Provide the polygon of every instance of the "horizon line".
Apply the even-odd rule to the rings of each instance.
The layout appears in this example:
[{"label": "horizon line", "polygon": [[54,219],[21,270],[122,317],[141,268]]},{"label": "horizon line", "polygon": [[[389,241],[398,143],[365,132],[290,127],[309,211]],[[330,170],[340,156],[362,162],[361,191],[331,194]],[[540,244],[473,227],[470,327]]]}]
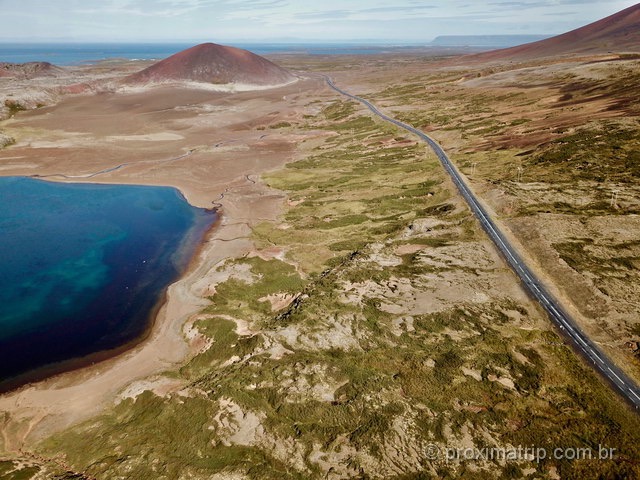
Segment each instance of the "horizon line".
[{"label": "horizon line", "polygon": [[551,37],[556,34],[447,34],[445,35],[437,35],[429,39],[402,40],[394,39],[352,39],[336,40],[308,39],[222,39],[218,40],[204,39],[132,39],[128,40],[92,39],[53,39],[49,38],[9,39],[0,38],[0,45],[5,44],[40,44],[44,43],[55,44],[183,44],[192,43],[196,44],[203,43],[270,44],[291,45],[304,45],[308,44],[327,45],[373,45],[406,46],[418,46],[431,43],[437,38],[464,37],[542,37]]}]

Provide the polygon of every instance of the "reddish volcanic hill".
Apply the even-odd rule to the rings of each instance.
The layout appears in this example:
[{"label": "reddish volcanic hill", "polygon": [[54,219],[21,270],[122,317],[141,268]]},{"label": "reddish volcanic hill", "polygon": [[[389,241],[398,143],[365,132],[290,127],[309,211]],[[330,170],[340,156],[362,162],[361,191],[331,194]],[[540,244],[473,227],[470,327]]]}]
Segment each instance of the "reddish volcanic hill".
[{"label": "reddish volcanic hill", "polygon": [[262,57],[242,49],[210,43],[204,43],[180,52],[124,79],[126,83],[134,84],[161,83],[171,81],[190,81],[214,84],[245,84],[263,86],[277,85],[291,82],[295,77],[287,71]]},{"label": "reddish volcanic hill", "polygon": [[465,57],[467,59],[475,59],[484,61],[503,60],[524,60],[545,57],[574,54],[598,54],[612,52],[618,53],[629,52],[640,52],[640,3],[608,17],[572,31],[547,39],[510,48],[492,51]]},{"label": "reddish volcanic hill", "polygon": [[53,76],[62,72],[62,69],[48,62],[31,62],[20,64],[0,62],[0,77],[13,77],[25,79],[43,76]]}]

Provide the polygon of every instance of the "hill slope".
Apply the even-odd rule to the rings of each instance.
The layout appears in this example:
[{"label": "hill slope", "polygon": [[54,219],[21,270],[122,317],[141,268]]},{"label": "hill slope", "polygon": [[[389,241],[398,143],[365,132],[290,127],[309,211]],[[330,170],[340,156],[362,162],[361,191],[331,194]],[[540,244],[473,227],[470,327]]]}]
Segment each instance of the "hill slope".
[{"label": "hill slope", "polygon": [[125,83],[134,84],[161,83],[171,81],[189,81],[213,84],[246,84],[260,86],[271,86],[291,82],[295,77],[287,71],[264,58],[246,50],[209,43],[205,43],[190,48],[175,54],[143,70],[125,78]]},{"label": "hill slope", "polygon": [[571,54],[590,54],[614,52],[640,52],[640,3],[610,16],[585,26],[557,36],[539,41],[514,47],[479,54],[467,57],[485,61],[498,60],[519,60]]},{"label": "hill slope", "polygon": [[0,62],[0,77],[6,77],[26,79],[44,76],[53,76],[62,72],[62,69],[48,62],[29,62],[21,64]]}]

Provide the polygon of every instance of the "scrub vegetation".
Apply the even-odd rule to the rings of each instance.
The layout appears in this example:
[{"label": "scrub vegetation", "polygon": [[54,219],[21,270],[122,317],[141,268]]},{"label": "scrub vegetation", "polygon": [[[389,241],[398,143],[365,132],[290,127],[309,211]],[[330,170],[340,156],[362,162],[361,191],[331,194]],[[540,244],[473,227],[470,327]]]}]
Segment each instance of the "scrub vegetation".
[{"label": "scrub vegetation", "polygon": [[[338,100],[325,102],[320,114],[307,117],[302,129],[322,129],[335,133],[282,170],[271,173],[262,180],[287,194],[290,204],[279,221],[260,224],[253,234],[259,256],[228,260],[219,270],[226,273],[195,326],[207,345],[183,367],[166,375],[183,380],[183,389],[162,395],[151,391],[124,400],[101,416],[49,438],[38,447],[42,456],[62,455],[73,469],[95,478],[125,479],[226,478],[292,479],[323,478],[631,478],[640,473],[634,459],[640,457],[640,422],[551,329],[550,324],[522,292],[455,193],[434,155],[416,140],[369,116],[358,104]],[[520,447],[597,449],[601,445],[618,449],[614,460],[540,460],[451,462],[428,453],[434,444],[442,453],[448,448]],[[563,247],[567,260],[580,257],[573,248]],[[269,257],[265,252],[276,250],[283,254]]]},{"label": "scrub vegetation", "polygon": [[[640,113],[632,92],[640,81],[640,64],[636,56],[614,55],[608,57],[569,59],[565,61],[535,61],[487,66],[453,68],[449,71],[432,67],[432,60],[416,58],[404,77],[372,70],[363,88],[368,98],[388,112],[425,130],[442,144],[454,162],[468,178],[474,190],[488,203],[502,223],[513,232],[529,255],[582,315],[578,319],[582,328],[604,346],[619,366],[640,383],[640,358],[633,349],[640,340],[637,331],[639,253],[636,248],[623,247],[635,239],[634,234],[640,227],[640,185],[638,179],[640,160]],[[579,243],[587,238],[591,243],[578,251]],[[621,259],[618,249],[625,251]]]}]

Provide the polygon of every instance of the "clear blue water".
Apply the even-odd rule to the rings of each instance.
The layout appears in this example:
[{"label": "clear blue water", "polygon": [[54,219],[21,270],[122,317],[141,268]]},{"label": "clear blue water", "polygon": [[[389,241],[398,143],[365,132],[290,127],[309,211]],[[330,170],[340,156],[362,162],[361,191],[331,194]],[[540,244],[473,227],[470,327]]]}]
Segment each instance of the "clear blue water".
[{"label": "clear blue water", "polygon": [[117,349],[138,339],[146,332],[168,285],[178,278],[215,219],[215,213],[190,206],[176,189],[165,187],[56,183],[22,177],[0,177],[0,390],[25,380],[68,368],[86,360],[87,356]]},{"label": "clear blue water", "polygon": [[[122,43],[108,44],[18,43],[0,43],[0,62],[22,63],[34,61],[46,61],[60,66],[77,65],[91,63],[110,58],[121,58],[133,60],[157,60],[162,59],[194,45],[194,43],[140,44],[126,44]],[[233,44],[237,47],[246,49],[260,55],[280,53],[335,54],[371,54],[382,53],[394,50],[413,47],[397,47],[386,45],[381,46],[341,44]]]}]

